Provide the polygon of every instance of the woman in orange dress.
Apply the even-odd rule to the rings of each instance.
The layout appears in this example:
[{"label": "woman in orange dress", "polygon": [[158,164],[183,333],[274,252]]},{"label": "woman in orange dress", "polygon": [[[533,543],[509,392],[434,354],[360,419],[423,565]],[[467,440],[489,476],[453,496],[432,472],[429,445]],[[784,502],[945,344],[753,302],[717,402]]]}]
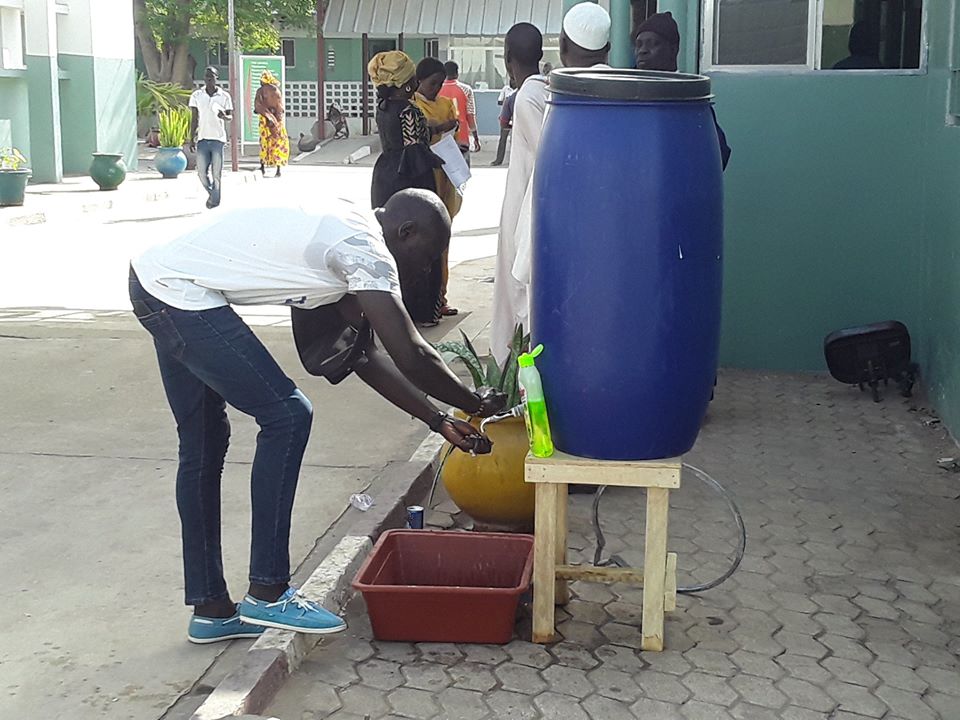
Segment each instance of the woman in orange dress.
[{"label": "woman in orange dress", "polygon": [[[437,58],[425,58],[417,64],[417,78],[419,82],[419,88],[414,101],[425,117],[431,132],[431,144],[438,142],[444,134],[455,130],[459,125],[457,105],[449,98],[438,95],[446,78],[445,66]],[[438,167],[434,171],[436,191],[453,219],[460,210],[462,199],[459,191],[451,182],[442,168]],[[448,263],[448,252],[442,256],[441,314],[445,316],[458,315],[458,310],[447,305]]]}]

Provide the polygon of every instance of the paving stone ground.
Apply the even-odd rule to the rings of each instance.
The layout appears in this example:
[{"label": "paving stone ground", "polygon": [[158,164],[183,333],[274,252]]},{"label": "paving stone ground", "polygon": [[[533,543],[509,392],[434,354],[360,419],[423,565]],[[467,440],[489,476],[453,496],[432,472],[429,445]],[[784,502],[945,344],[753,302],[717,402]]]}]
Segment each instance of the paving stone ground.
[{"label": "paving stone ground", "polygon": [[[938,468],[937,457],[954,451],[929,413],[889,388],[882,404],[821,376],[724,371],[698,444],[686,459],[727,486],[740,506],[750,536],[739,571],[718,589],[681,597],[666,623],[664,653],[639,651],[640,590],[629,586],[575,583],[571,603],[557,614],[561,641],[547,647],[529,643],[529,607],[521,608],[516,638],[506,646],[383,643],[374,641],[361,599],[352,604],[349,631],[320,646],[286,684],[266,714],[287,720],[356,720],[386,718],[613,720],[623,718],[790,720],[882,718],[888,720],[960,719],[960,476]],[[680,490],[672,493],[669,549],[678,552],[681,586],[714,578],[730,563],[737,537],[721,499],[688,473]],[[611,488],[602,499],[601,516],[609,552],[642,566],[643,491]],[[571,497],[570,551],[575,561],[592,562],[594,546],[588,495]]]}]

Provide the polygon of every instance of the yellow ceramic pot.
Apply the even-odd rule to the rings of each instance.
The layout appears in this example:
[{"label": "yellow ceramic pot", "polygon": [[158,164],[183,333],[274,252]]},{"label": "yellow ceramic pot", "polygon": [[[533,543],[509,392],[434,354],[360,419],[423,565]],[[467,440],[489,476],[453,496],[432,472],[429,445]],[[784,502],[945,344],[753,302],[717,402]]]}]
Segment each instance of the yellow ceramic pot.
[{"label": "yellow ceramic pot", "polygon": [[[487,433],[494,444],[492,454],[474,456],[455,450],[447,460],[442,473],[444,484],[452,500],[478,524],[486,528],[522,531],[532,528],[535,505],[534,485],[524,483],[524,463],[529,447],[524,421],[518,417],[487,425]],[[479,428],[480,419],[471,422]]]}]

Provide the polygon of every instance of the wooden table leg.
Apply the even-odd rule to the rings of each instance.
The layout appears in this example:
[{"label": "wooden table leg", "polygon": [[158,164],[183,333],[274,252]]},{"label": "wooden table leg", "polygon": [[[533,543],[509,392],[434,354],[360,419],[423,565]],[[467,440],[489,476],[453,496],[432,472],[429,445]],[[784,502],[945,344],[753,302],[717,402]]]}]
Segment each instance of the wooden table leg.
[{"label": "wooden table leg", "polygon": [[549,483],[541,483],[536,488],[534,562],[533,579],[534,591],[532,640],[536,643],[547,643],[553,640],[555,632],[555,596],[556,592],[555,571],[556,566],[558,485]]},{"label": "wooden table leg", "polygon": [[668,552],[666,556],[665,600],[664,607],[665,612],[671,612],[676,610],[677,584],[677,553],[673,552]]},{"label": "wooden table leg", "polygon": [[663,650],[663,637],[666,561],[666,549],[669,497],[669,489],[652,487],[647,489],[643,598],[642,619],[642,637],[641,646],[643,650],[658,651]]},{"label": "wooden table leg", "polygon": [[[565,483],[557,485],[556,510],[555,562],[558,565],[567,563],[567,541],[568,527],[567,523],[568,509],[568,487]],[[563,606],[569,603],[569,583],[565,580],[558,579],[555,583],[555,604]]]}]

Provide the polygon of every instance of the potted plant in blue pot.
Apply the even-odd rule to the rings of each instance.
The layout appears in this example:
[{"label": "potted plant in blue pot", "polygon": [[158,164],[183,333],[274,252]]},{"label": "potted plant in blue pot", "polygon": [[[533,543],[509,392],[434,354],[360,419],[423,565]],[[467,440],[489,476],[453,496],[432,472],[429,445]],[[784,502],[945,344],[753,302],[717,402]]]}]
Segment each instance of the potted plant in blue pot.
[{"label": "potted plant in blue pot", "polygon": [[16,148],[8,147],[0,149],[0,207],[11,206],[22,206],[24,201],[26,185],[32,174],[31,170],[26,167],[26,157]]},{"label": "potted plant in blue pot", "polygon": [[188,140],[190,132],[190,112],[188,108],[180,107],[173,107],[159,113],[160,145],[155,160],[155,166],[164,178],[175,178],[187,168],[187,159],[182,150],[183,144]]}]

